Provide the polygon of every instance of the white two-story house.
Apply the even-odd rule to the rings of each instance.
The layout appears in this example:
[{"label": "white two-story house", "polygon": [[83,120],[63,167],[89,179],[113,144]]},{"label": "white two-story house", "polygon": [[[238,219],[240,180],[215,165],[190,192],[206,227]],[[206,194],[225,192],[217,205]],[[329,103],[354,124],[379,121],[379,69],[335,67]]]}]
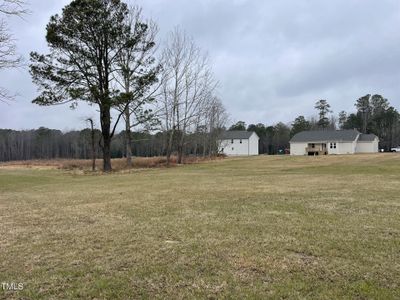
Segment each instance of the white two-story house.
[{"label": "white two-story house", "polygon": [[259,155],[259,139],[258,135],[254,132],[244,131],[226,131],[220,136],[218,141],[219,145],[219,153],[224,154],[228,156],[244,156]]}]

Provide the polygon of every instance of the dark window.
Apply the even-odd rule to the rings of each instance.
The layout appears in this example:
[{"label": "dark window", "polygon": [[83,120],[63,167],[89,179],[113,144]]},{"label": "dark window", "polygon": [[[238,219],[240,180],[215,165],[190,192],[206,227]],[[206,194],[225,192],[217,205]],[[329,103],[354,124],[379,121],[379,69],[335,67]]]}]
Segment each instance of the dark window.
[{"label": "dark window", "polygon": [[311,148],[315,148],[315,144],[313,144],[315,143],[311,144]]},{"label": "dark window", "polygon": [[240,144],[242,144],[242,139],[240,139]]},{"label": "dark window", "polygon": [[234,142],[234,140],[232,138],[231,141],[232,145]]}]

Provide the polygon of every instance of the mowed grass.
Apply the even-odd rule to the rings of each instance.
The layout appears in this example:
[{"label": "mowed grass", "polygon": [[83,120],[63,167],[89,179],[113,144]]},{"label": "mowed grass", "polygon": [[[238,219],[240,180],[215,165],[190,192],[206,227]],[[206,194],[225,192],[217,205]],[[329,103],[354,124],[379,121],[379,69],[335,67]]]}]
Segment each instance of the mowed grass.
[{"label": "mowed grass", "polygon": [[167,169],[136,170],[129,174],[84,175],[58,170],[0,168],[0,282],[24,282],[24,290],[15,292],[0,291],[0,297],[22,299],[156,299],[226,298],[355,299],[400,299],[400,155],[392,154],[310,157],[266,156],[230,159]]}]

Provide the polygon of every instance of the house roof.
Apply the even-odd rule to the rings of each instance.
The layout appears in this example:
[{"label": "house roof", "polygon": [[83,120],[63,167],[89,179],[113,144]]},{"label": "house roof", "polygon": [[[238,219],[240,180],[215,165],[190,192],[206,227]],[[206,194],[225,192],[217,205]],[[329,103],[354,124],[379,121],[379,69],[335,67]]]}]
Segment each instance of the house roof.
[{"label": "house roof", "polygon": [[290,142],[318,142],[333,141],[337,141],[350,142],[355,141],[360,133],[356,130],[327,130],[323,131],[322,130],[318,131],[305,131],[298,133],[291,138]]},{"label": "house roof", "polygon": [[377,136],[373,134],[361,134],[359,137],[358,141],[365,142],[370,142],[374,141]]},{"label": "house roof", "polygon": [[250,137],[254,132],[250,131],[226,131],[222,133],[219,138],[222,140],[237,139],[249,139]]}]

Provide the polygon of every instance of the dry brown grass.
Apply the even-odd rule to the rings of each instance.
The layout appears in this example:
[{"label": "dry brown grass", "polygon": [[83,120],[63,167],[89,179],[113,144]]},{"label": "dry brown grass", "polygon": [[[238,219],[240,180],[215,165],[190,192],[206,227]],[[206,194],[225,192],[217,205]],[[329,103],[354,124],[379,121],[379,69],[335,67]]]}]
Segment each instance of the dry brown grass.
[{"label": "dry brown grass", "polygon": [[227,159],[210,163],[192,164],[181,167],[144,169],[140,172],[118,172],[103,176],[80,175],[73,172],[53,169],[0,169],[0,282],[22,282],[26,286],[20,292],[0,291],[0,299],[252,299],[400,299],[400,155],[394,154],[316,157],[265,156]]},{"label": "dry brown grass", "polygon": [[[7,169],[39,169],[44,170],[49,169],[72,170],[90,171],[92,167],[92,161],[83,159],[53,159],[49,160],[34,160],[22,161],[0,162],[0,168]],[[139,169],[152,168],[162,168],[167,166],[167,162],[166,157],[135,157],[133,160],[133,168]],[[184,159],[184,164],[194,164],[221,159],[224,157],[203,157],[189,156]],[[112,159],[112,166],[114,171],[128,170],[125,158],[119,158],[117,159]],[[102,170],[103,159],[96,159],[96,170]],[[172,155],[170,165],[172,167],[177,165],[177,157]]]}]

